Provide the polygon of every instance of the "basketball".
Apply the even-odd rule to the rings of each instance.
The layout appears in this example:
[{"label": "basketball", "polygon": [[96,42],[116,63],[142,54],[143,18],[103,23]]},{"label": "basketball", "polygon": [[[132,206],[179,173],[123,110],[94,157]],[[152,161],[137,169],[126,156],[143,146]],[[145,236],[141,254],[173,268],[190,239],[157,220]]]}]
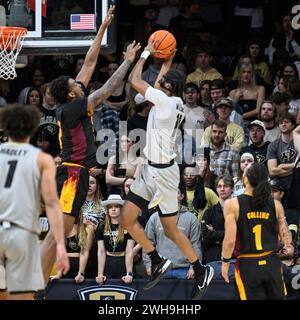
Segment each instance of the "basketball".
[{"label": "basketball", "polygon": [[153,57],[161,59],[168,59],[174,51],[176,48],[177,43],[175,38],[169,31],[165,30],[159,30],[155,32],[149,37],[148,44],[150,41],[154,41],[154,46],[155,50],[161,50],[159,51],[161,52],[152,54]]}]

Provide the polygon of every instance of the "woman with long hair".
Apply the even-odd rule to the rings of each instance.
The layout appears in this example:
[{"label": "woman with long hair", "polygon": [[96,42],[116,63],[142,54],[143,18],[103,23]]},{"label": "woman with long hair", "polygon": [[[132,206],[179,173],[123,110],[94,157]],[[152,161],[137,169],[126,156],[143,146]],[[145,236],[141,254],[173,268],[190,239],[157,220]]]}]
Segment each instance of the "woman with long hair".
[{"label": "woman with long hair", "polygon": [[85,278],[85,271],[88,261],[90,252],[94,239],[95,235],[95,231],[98,225],[104,218],[105,214],[105,210],[102,205],[101,200],[101,194],[99,185],[96,178],[90,175],[89,180],[89,187],[87,196],[86,200],[81,209],[80,219],[79,226],[79,243],[80,249],[79,264],[79,268],[78,273],[75,278],[75,283],[82,283]]},{"label": "woman with long hair", "polygon": [[103,205],[106,209],[106,215],[103,223],[99,224],[96,233],[96,238],[98,245],[98,274],[95,281],[99,284],[103,284],[107,278],[121,278],[124,283],[131,283],[133,279],[133,249],[135,242],[130,236],[127,230],[124,229],[120,223],[121,206],[122,207],[124,203],[120,195],[115,194],[111,194],[107,200],[102,202]]},{"label": "woman with long hair", "polygon": [[106,172],[106,182],[108,186],[108,194],[119,194],[123,197],[122,191],[123,185],[127,176],[132,178],[137,176],[141,168],[142,158],[138,157],[133,149],[134,143],[126,134],[122,134],[120,141],[120,147],[116,155],[109,158],[107,167]]},{"label": "woman with long hair", "polygon": [[232,255],[237,241],[238,245],[235,252],[237,259],[235,267],[235,277],[241,300],[262,300],[269,299],[273,300],[284,299],[286,292],[285,286],[282,275],[282,265],[277,255],[278,247],[278,238],[282,241],[285,248],[290,248],[292,241],[291,235],[287,225],[283,208],[280,202],[271,198],[271,187],[268,181],[268,170],[264,164],[254,163],[245,170],[243,176],[243,180],[245,187],[245,191],[243,195],[226,200],[224,207],[225,229],[225,236],[223,241],[222,254],[222,276],[227,283],[229,283],[228,272]]},{"label": "woman with long hair", "polygon": [[238,76],[238,88],[230,91],[229,95],[234,101],[238,103],[243,110],[243,119],[247,121],[244,122],[246,127],[250,121],[254,120],[258,116],[260,107],[265,98],[265,87],[256,85],[255,74],[253,64],[248,65],[242,64],[239,71]]}]

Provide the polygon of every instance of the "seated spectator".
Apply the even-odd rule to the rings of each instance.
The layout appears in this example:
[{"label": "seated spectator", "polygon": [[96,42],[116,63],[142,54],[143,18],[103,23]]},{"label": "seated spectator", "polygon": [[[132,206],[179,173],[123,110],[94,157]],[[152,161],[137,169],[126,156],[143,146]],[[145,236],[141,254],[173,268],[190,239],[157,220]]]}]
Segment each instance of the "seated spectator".
[{"label": "seated spectator", "polygon": [[[173,268],[164,275],[164,279],[194,279],[194,271],[188,260],[174,243],[166,235],[162,226],[158,212],[154,212],[147,223],[145,230],[147,236],[163,257],[171,260],[174,265]],[[200,224],[195,215],[188,211],[185,206],[181,205],[181,201],[184,197],[183,193],[179,189],[178,193],[179,209],[177,217],[177,226],[185,235],[190,241],[200,261],[202,257],[200,241]],[[148,275],[151,275],[151,260],[147,254],[143,251],[143,259]]]},{"label": "seated spectator", "polygon": [[289,97],[287,93],[275,92],[270,98],[275,107],[277,114],[288,112],[288,109]]},{"label": "seated spectator", "polygon": [[193,159],[192,158],[195,152],[195,147],[200,144],[203,133],[204,127],[204,123],[205,119],[204,114],[205,109],[198,104],[200,93],[199,89],[196,84],[190,82],[185,85],[183,96],[185,102],[184,106],[185,120],[183,124],[184,135],[183,152],[183,158],[186,163],[192,163]]},{"label": "seated spectator", "polygon": [[[226,135],[226,143],[230,145],[233,150],[239,152],[242,147],[244,143],[244,132],[242,127],[230,121],[230,115],[233,109],[233,105],[231,99],[222,98],[216,102],[215,107],[220,120],[223,120],[227,124]],[[209,142],[211,134],[211,125],[205,129],[204,134],[202,138],[201,145],[207,145]]]},{"label": "seated spectator", "polygon": [[[295,243],[297,242],[298,228],[300,215],[300,211],[295,208],[293,209],[288,208],[283,202],[283,205],[285,213],[286,221],[288,225],[292,235],[293,242]],[[285,195],[286,191],[281,181],[275,178],[270,181],[272,198],[281,202]]]},{"label": "seated spectator", "polygon": [[242,64],[238,76],[238,88],[231,91],[229,95],[234,101],[238,103],[243,110],[243,119],[247,121],[249,122],[255,120],[259,113],[260,107],[265,98],[265,87],[256,85],[254,68],[252,65],[248,65]]},{"label": "seated spectator", "polygon": [[209,80],[202,80],[199,87],[200,91],[200,106],[205,107],[203,108],[209,107],[212,103],[211,95],[210,93],[211,85],[211,81]]},{"label": "seated spectator", "polygon": [[106,182],[108,185],[108,194],[121,194],[123,185],[126,177],[136,177],[141,169],[142,159],[136,156],[135,152],[133,149],[134,142],[129,139],[126,134],[121,136],[120,148],[117,153],[117,155],[110,158],[109,159],[106,172]]},{"label": "seated spectator", "polygon": [[242,153],[240,160],[240,164],[238,172],[238,176],[233,179],[234,181],[234,194],[232,195],[237,196],[243,194],[245,190],[245,187],[243,181],[243,174],[246,168],[256,161],[255,160],[253,154],[248,152],[244,152],[246,153]]},{"label": "seated spectator", "polygon": [[85,278],[85,271],[88,261],[90,252],[94,239],[95,235],[95,231],[99,223],[103,222],[105,214],[105,210],[101,204],[101,194],[99,185],[96,178],[90,175],[89,180],[89,187],[87,196],[86,200],[81,209],[81,220],[79,226],[79,243],[80,247],[79,268],[77,276],[75,278],[75,283],[82,283]]},{"label": "seated spectator", "polygon": [[211,130],[210,141],[208,145],[202,145],[210,148],[210,160],[211,158],[210,167],[211,171],[218,176],[223,175],[229,175],[233,178],[237,176],[238,169],[239,163],[239,157],[238,153],[231,148],[229,144],[225,142],[227,126],[226,122],[220,120],[216,120],[212,125]]},{"label": "seated spectator", "polygon": [[134,240],[132,240],[127,230],[124,230],[120,223],[120,216],[121,208],[124,203],[120,195],[111,194],[106,201],[102,201],[102,205],[106,208],[106,213],[104,222],[98,225],[96,232],[96,238],[98,245],[98,274],[96,278],[96,282],[101,285],[105,282],[107,278],[120,279],[125,283],[131,283],[133,279],[133,254]]},{"label": "seated spectator", "polygon": [[252,153],[255,159],[255,162],[262,163],[266,165],[267,165],[267,153],[268,147],[270,143],[269,141],[264,141],[265,132],[266,130],[263,122],[259,120],[255,120],[250,123],[248,127],[250,131],[250,140],[251,144],[242,148],[241,153],[241,154],[247,152]]},{"label": "seated spectator", "polygon": [[199,179],[203,179],[204,185],[204,187],[206,187],[212,190],[216,193],[215,183],[217,176],[213,173],[210,170],[210,152],[209,148],[201,148],[201,147],[197,149],[195,161],[196,161],[196,168],[197,172],[199,175]]},{"label": "seated spectator", "polygon": [[189,74],[188,75],[186,80],[188,84],[188,82],[192,82],[194,83],[199,87],[202,81],[205,80],[223,79],[223,76],[214,68],[210,66],[210,65],[212,61],[212,54],[211,49],[210,47],[206,45],[201,45],[203,46],[199,46],[196,50],[195,63],[195,71]]},{"label": "seated spectator", "polygon": [[39,88],[35,87],[30,87],[28,91],[26,97],[25,104],[33,105],[37,107],[39,107],[41,106],[43,101],[43,97],[41,92]]},{"label": "seated spectator", "polygon": [[280,131],[278,126],[276,122],[277,114],[277,112],[275,104],[271,101],[264,101],[260,109],[259,118],[264,124],[265,128],[265,132],[264,141],[268,141],[272,142],[280,137]]},{"label": "seated spectator", "polygon": [[284,188],[289,189],[292,178],[293,169],[294,169],[297,156],[297,152],[295,149],[293,141],[293,130],[296,124],[294,119],[289,113],[285,113],[280,115],[279,120],[279,126],[281,133],[281,137],[273,142],[268,146],[267,155],[267,163],[270,177],[274,178],[278,178],[283,184]]},{"label": "seated spectator", "polygon": [[203,251],[203,260],[207,263],[213,261],[220,261],[221,259],[222,243],[224,238],[224,234],[225,228],[224,223],[223,208],[225,200],[231,198],[233,191],[234,187],[234,183],[232,178],[228,176],[221,176],[216,179],[216,186],[218,197],[218,203],[212,207],[206,210],[204,214],[204,227],[202,231]]},{"label": "seated spectator", "polygon": [[188,210],[196,216],[201,223],[205,210],[209,208],[218,203],[218,199],[216,194],[210,189],[204,186],[203,180],[199,176],[195,166],[189,165],[184,168],[183,174],[183,179],[186,190],[186,197],[185,202],[186,200]]}]

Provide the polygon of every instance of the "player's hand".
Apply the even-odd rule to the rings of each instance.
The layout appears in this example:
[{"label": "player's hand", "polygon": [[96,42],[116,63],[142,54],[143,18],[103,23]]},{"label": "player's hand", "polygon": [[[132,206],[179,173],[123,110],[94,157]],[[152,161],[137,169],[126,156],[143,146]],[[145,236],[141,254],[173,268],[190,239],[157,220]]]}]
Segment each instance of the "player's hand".
[{"label": "player's hand", "polygon": [[155,47],[155,41],[153,40],[151,41],[149,41],[147,45],[144,49],[145,51],[149,51],[151,55],[156,54],[154,53],[159,53],[162,51],[160,50],[156,50]]},{"label": "player's hand", "polygon": [[56,249],[56,262],[57,270],[61,271],[65,275],[68,271],[70,267],[69,260],[66,250],[65,245],[59,244],[57,244]]},{"label": "player's hand", "polygon": [[230,263],[226,263],[222,262],[221,272],[222,276],[225,281],[225,282],[229,283],[228,270],[229,272]]},{"label": "player's hand", "polygon": [[137,51],[140,50],[141,46],[140,43],[136,43],[136,41],[133,41],[132,43],[127,46],[126,52],[123,53],[124,55],[125,60],[127,60],[131,63],[133,63],[134,62]]},{"label": "player's hand", "polygon": [[166,59],[164,60],[167,61],[172,61],[175,56],[177,52],[177,49],[174,49],[170,56]]},{"label": "player's hand", "polygon": [[103,22],[102,23],[103,26],[108,27],[111,23],[114,17],[114,15],[115,5],[110,5],[108,12]]}]

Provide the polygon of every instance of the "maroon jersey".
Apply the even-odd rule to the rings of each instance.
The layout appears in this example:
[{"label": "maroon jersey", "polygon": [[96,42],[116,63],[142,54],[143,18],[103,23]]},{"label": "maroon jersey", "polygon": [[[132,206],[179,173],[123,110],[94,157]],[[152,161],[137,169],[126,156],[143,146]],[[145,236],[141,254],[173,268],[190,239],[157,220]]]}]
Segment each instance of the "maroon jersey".
[{"label": "maroon jersey", "polygon": [[63,162],[71,162],[85,166],[89,168],[97,165],[96,158],[96,147],[92,119],[93,113],[87,110],[87,97],[82,97],[65,104],[57,105],[56,112],[59,128],[59,137],[61,149],[62,149],[61,156]]}]

